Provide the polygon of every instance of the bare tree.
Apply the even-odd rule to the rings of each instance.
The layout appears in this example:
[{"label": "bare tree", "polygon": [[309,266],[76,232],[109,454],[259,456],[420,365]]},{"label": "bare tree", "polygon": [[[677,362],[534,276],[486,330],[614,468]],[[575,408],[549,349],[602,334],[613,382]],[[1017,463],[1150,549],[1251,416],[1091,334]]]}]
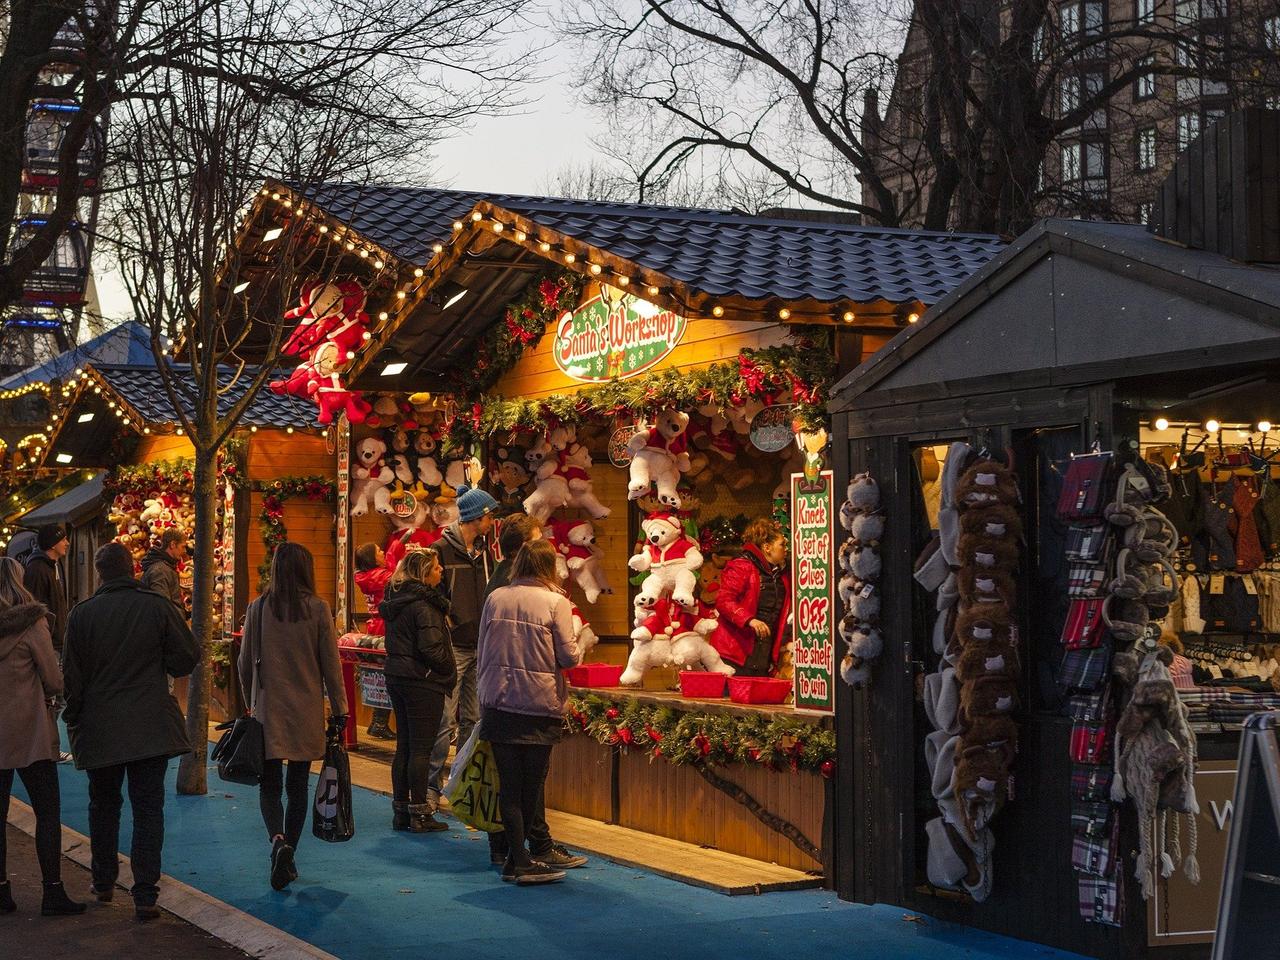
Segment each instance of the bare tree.
[{"label": "bare tree", "polygon": [[[1106,0],[915,0],[595,0],[580,4],[562,29],[583,53],[580,81],[590,100],[606,114],[640,162],[641,193],[675,175],[695,156],[713,156],[731,179],[735,160],[796,195],[888,225],[921,221],[925,227],[1017,232],[1044,210],[1094,198],[1094,190],[1042,167],[1051,147],[1108,113],[1143,74],[1258,85],[1258,76],[1274,76],[1276,53],[1258,41],[1259,30],[1207,31],[1183,23],[1184,8],[1224,5],[1226,0],[1158,0],[1159,16],[1108,20]],[[873,91],[895,89],[889,123],[881,124]],[[1102,59],[1108,65],[1100,77],[1094,67]]]},{"label": "bare tree", "polygon": [[[281,311],[306,279],[329,279],[345,249],[322,239],[310,214],[297,208],[283,210],[260,192],[265,180],[279,184],[362,183],[393,175],[401,183],[426,161],[425,149],[476,114],[500,109],[511,100],[525,68],[498,52],[500,36],[519,19],[525,0],[311,0],[208,0],[193,11],[189,0],[139,3],[118,56],[128,63],[113,120],[106,217],[128,291],[150,333],[152,349],[179,424],[195,448],[193,629],[205,653],[190,685],[186,726],[195,751],[180,766],[178,788],[183,793],[205,792],[218,453],[257,393],[274,372],[285,332]],[[404,281],[397,266],[368,263],[371,289],[387,293]],[[180,344],[183,363],[177,364],[170,343]]]}]

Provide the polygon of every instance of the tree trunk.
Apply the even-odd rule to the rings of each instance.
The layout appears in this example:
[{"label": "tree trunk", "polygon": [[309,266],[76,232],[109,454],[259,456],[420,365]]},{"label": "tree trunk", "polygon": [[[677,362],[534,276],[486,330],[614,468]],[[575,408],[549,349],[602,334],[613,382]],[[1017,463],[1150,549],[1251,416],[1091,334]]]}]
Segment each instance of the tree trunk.
[{"label": "tree trunk", "polygon": [[186,729],[193,751],[181,759],[177,777],[177,793],[182,794],[205,794],[207,790],[208,727],[212,672],[213,616],[215,565],[215,538],[218,501],[216,454],[198,455],[195,459],[193,496],[195,519],[195,538],[192,562],[195,573],[192,589],[192,630],[202,655],[190,678],[187,706]]}]

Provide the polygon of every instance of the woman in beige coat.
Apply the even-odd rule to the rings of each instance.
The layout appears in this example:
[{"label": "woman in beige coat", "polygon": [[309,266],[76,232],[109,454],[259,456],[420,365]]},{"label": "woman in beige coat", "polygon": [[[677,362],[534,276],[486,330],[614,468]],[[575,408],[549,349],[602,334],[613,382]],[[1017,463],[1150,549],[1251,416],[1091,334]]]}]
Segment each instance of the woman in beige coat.
[{"label": "woman in beige coat", "polygon": [[5,829],[15,771],[26,788],[36,816],[36,847],[43,880],[42,914],[49,916],[82,913],[86,905],[69,900],[60,879],[61,849],[60,798],[54,721],[48,700],[63,693],[63,679],[49,629],[46,608],[35,601],[23,585],[24,569],[14,558],[0,558],[0,913],[13,913],[16,909],[5,870],[7,857]]},{"label": "woman in beige coat", "polygon": [[[270,583],[263,595],[248,606],[238,667],[242,690],[249,696],[253,714],[263,726],[266,761],[260,786],[260,808],[272,846],[271,886],[280,891],[296,878],[295,853],[306,820],[311,762],[323,758],[326,742],[324,699],[327,692],[334,728],[345,726],[347,709],[334,626],[328,605],[315,595],[314,562],[311,552],[299,544],[285,542],[278,547],[272,560]],[[282,790],[287,798],[287,808],[281,801]]]}]

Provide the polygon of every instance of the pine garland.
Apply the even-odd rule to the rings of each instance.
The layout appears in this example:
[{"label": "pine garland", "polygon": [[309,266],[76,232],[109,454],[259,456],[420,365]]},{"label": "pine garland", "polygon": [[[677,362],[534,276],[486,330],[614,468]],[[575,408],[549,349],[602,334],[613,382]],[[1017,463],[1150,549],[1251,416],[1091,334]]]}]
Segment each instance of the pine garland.
[{"label": "pine garland", "polygon": [[794,336],[791,345],[741,350],[736,360],[713,364],[698,370],[661,370],[624,380],[586,386],[572,394],[555,394],[535,400],[482,397],[465,418],[470,429],[483,436],[520,429],[539,431],[554,423],[575,424],[594,417],[634,416],[666,407],[688,410],[708,403],[723,409],[754,399],[770,404],[793,404],[794,416],[806,429],[826,425],[825,402],[836,370],[829,332],[821,328]]},{"label": "pine garland", "polygon": [[675,764],[711,765],[752,764],[775,770],[816,771],[829,779],[835,772],[836,745],[833,731],[779,714],[736,714],[678,710],[671,707],[650,705],[633,698],[614,700],[595,694],[570,696],[565,723],[572,732],[584,733],[601,744],[625,750],[636,750]]}]

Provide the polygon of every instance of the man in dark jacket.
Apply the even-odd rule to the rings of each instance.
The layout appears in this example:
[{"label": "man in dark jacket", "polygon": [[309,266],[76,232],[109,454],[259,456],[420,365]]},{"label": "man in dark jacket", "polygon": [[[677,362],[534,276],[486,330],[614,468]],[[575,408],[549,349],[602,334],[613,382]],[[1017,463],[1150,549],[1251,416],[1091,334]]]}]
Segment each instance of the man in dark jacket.
[{"label": "man in dark jacket", "polygon": [[480,617],[490,570],[486,538],[492,530],[497,501],[483,490],[462,486],[457,499],[460,519],[449,526],[435,546],[444,571],[440,589],[450,601],[451,636],[458,677],[452,694],[445,702],[443,719],[431,760],[429,779],[431,802],[438,805],[447,773],[448,751],[456,729],[459,748],[465,743],[480,716],[477,688],[477,647]]},{"label": "man in dark jacket", "polygon": [[[57,524],[42,527],[37,531],[34,549],[25,558],[24,585],[33,598],[45,606],[55,652],[62,657],[68,603],[65,580],[60,562],[68,551],[69,541],[64,529]],[[55,722],[54,731],[54,747],[60,764],[72,759],[71,754],[61,750],[60,732]],[[60,698],[55,702],[55,714],[61,711],[64,700]]]},{"label": "man in dark jacket", "polygon": [[68,551],[69,541],[65,531],[59,524],[41,527],[37,532],[36,548],[25,560],[24,586],[37,602],[43,603],[48,611],[49,624],[55,650],[61,655],[66,624],[68,603],[64,576],[61,567],[61,561]]},{"label": "man in dark jacket", "polygon": [[168,597],[185,614],[185,607],[179,579],[177,565],[187,556],[187,542],[185,533],[177,528],[170,528],[162,531],[158,543],[145,554],[141,562],[143,571],[141,582],[147,588]]},{"label": "man in dark jacket", "polygon": [[167,687],[167,677],[189,676],[199,658],[199,648],[178,609],[133,578],[133,561],[125,546],[112,541],[99,549],[93,558],[100,585],[94,596],[77,605],[69,616],[64,656],[64,671],[67,705],[65,716],[77,767],[88,772],[93,892],[100,901],[110,901],[118,874],[118,843],[123,784],[127,776],[133,823],[131,852],[135,911],[139,921],[156,919],[163,838],[164,782],[169,758],[190,752],[183,716]]}]

